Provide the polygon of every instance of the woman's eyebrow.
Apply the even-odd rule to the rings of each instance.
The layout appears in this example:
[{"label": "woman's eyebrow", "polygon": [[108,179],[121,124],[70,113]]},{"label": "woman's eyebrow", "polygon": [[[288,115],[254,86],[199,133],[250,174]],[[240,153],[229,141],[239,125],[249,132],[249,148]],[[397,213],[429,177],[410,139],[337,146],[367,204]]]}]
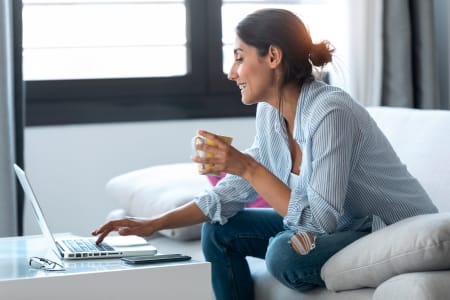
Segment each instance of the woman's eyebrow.
[{"label": "woman's eyebrow", "polygon": [[235,48],[233,52],[235,53],[233,54],[237,54],[238,51],[243,51],[243,49],[241,48]]}]

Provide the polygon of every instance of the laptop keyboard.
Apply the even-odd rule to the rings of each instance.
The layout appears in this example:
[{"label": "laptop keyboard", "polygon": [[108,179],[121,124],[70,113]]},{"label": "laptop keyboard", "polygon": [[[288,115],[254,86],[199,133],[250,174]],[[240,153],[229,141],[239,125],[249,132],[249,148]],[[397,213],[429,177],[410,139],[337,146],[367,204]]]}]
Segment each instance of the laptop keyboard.
[{"label": "laptop keyboard", "polygon": [[88,252],[109,251],[113,251],[114,249],[110,246],[104,243],[97,245],[94,240],[82,239],[77,239],[75,240],[63,240],[64,244],[73,252]]}]

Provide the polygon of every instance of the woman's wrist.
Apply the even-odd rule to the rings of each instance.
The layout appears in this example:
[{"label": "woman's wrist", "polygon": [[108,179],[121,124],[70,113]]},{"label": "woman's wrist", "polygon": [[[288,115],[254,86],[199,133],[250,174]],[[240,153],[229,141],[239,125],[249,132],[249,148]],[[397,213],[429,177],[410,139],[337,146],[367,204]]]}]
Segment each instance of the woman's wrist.
[{"label": "woman's wrist", "polygon": [[247,156],[247,158],[244,164],[244,171],[242,175],[240,176],[243,178],[248,182],[251,183],[254,176],[258,171],[258,168],[261,167],[257,161],[252,157],[249,155],[245,155]]},{"label": "woman's wrist", "polygon": [[164,219],[164,215],[160,215],[160,216],[153,218],[147,221],[147,225],[150,231],[155,232],[165,229],[166,225],[165,226],[166,221]]}]

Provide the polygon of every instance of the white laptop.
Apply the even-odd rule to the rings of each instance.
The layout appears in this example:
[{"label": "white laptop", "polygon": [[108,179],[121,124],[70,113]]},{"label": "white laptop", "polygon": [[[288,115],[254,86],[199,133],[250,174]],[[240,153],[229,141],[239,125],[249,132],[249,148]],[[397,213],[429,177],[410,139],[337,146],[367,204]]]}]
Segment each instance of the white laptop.
[{"label": "white laptop", "polygon": [[[47,224],[40,206],[36,198],[29,181],[24,171],[14,163],[14,169],[18,179],[24,191],[26,198],[30,201],[38,223],[44,236],[52,250],[62,259],[77,259],[100,258],[107,258],[131,256],[150,255],[155,255],[158,250],[144,239],[138,238],[129,240],[125,237],[125,242],[116,239],[116,242],[109,244],[103,241],[100,245],[96,245],[95,238],[67,238],[55,239]],[[117,237],[113,237],[112,240]]]}]

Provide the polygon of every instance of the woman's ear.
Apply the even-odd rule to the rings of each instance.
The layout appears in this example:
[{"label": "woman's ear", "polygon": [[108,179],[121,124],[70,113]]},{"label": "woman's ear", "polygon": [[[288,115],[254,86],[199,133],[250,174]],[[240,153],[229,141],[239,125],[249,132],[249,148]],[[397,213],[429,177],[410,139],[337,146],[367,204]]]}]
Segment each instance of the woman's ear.
[{"label": "woman's ear", "polygon": [[282,51],[279,47],[272,45],[269,46],[268,55],[269,63],[272,68],[274,68],[278,67],[279,64],[280,66],[282,59],[282,55],[283,55]]}]

